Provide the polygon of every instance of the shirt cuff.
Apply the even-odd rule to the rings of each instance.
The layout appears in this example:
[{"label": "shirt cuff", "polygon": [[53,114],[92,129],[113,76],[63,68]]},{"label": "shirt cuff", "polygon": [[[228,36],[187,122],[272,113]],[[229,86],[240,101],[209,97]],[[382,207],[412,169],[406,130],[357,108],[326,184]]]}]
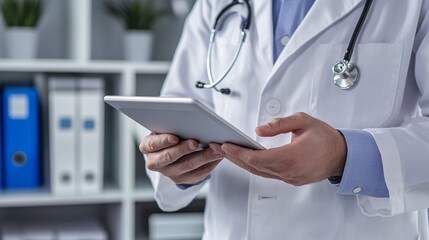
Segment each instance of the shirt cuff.
[{"label": "shirt cuff", "polygon": [[339,184],[338,193],[350,195],[360,195],[384,198],[389,197],[389,194],[384,177],[383,168],[381,157],[378,147],[371,133],[364,130],[344,129],[340,129],[340,131],[344,136],[347,146],[347,157],[342,177]]},{"label": "shirt cuff", "polygon": [[191,187],[202,184],[203,183],[209,179],[210,177],[209,175],[208,177],[199,182],[198,182],[194,184],[176,184],[177,187],[182,190],[185,190]]}]

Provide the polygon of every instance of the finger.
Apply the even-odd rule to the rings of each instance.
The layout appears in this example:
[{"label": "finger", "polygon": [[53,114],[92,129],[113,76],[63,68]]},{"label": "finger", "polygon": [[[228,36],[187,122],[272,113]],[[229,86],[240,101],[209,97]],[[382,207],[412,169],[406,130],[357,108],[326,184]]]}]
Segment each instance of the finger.
[{"label": "finger", "polygon": [[238,166],[247,165],[257,170],[279,176],[278,171],[286,166],[290,166],[294,165],[295,161],[295,153],[296,151],[292,143],[281,147],[264,150],[253,150],[245,148],[232,144],[222,144],[222,149],[228,159],[234,161]]},{"label": "finger", "polygon": [[213,170],[221,161],[222,160],[216,160],[218,161],[211,162],[201,166],[198,168],[191,171],[178,176],[172,177],[171,179],[177,184],[195,184],[200,182],[208,177]]},{"label": "finger", "polygon": [[305,113],[296,113],[292,115],[284,118],[276,118],[264,125],[258,126],[255,130],[258,135],[264,137],[275,136],[281,134],[292,132],[304,128],[307,124],[311,117]]},{"label": "finger", "polygon": [[181,175],[185,173],[190,172],[212,162],[221,160],[225,157],[221,154],[217,154],[210,148],[206,148],[206,149],[186,155],[172,164],[166,166],[162,171],[165,175],[170,176],[176,176]]},{"label": "finger", "polygon": [[177,136],[170,134],[161,134],[151,133],[151,134],[145,137],[142,141],[139,147],[140,151],[145,154],[159,151],[163,149],[168,148],[175,145],[179,143],[179,139]]},{"label": "finger", "polygon": [[259,156],[264,159],[266,158],[266,152],[268,151],[261,151],[260,150],[261,154],[258,154],[258,150],[254,150],[245,148],[232,144],[227,143],[222,145],[222,150],[225,154],[228,159],[234,162],[234,163],[250,171],[252,169],[247,169],[248,168],[252,168],[258,170],[263,169],[266,164],[263,160],[259,160],[258,157]]},{"label": "finger", "polygon": [[162,150],[157,152],[152,153],[148,156],[148,160],[146,164],[147,168],[151,170],[157,171],[170,164],[176,161],[182,157],[186,155],[199,150],[199,145],[197,141],[193,140],[185,140],[171,147]]},{"label": "finger", "polygon": [[279,156],[281,155],[276,155],[274,154],[279,154],[280,151],[276,150],[276,148],[271,149],[267,150],[255,150],[246,148],[232,144],[226,143],[222,145],[222,150],[225,154],[227,156],[233,156],[241,161],[245,162],[250,165],[255,166],[263,167],[266,165],[270,163],[270,159],[271,159],[275,156]]},{"label": "finger", "polygon": [[236,165],[245,170],[255,175],[256,175],[267,178],[281,180],[281,178],[274,174],[272,174],[268,172],[261,171],[252,166],[244,161],[234,156],[226,154],[226,159],[227,159]]}]

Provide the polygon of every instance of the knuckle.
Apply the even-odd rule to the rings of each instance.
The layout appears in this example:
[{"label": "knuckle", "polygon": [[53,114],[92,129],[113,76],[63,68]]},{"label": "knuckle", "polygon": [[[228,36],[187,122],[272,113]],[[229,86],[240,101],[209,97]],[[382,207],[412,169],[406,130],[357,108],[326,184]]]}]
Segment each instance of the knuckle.
[{"label": "knuckle", "polygon": [[148,161],[146,163],[146,168],[152,171],[156,171],[157,169],[157,165],[156,161],[155,161],[152,159],[149,160],[148,158]]},{"label": "knuckle", "polygon": [[147,150],[153,152],[151,151],[155,151],[157,148],[157,143],[156,145],[155,141],[151,140],[147,142],[146,147],[147,145]]},{"label": "knuckle", "polygon": [[194,169],[193,168],[193,164],[191,159],[187,159],[183,161],[180,164],[182,169],[186,170],[187,171]]},{"label": "knuckle", "polygon": [[161,161],[164,162],[169,163],[173,161],[173,157],[170,151],[166,150],[164,150],[163,152],[162,150],[161,157]]},{"label": "knuckle", "polygon": [[148,153],[147,152],[143,141],[142,141],[139,146],[139,151],[144,154]]},{"label": "knuckle", "polygon": [[257,158],[249,154],[245,154],[244,157],[245,161],[250,165],[254,166],[258,164],[258,162]]},{"label": "knuckle", "polygon": [[297,117],[302,118],[307,116],[307,114],[303,112],[297,112],[296,115]]},{"label": "knuckle", "polygon": [[291,119],[295,121],[301,120],[302,116],[302,113],[300,112],[296,112],[298,113],[294,113],[294,114],[290,116]]},{"label": "knuckle", "polygon": [[192,140],[188,140],[183,142],[182,143],[179,148],[181,153],[184,154],[188,154],[186,153],[192,152],[195,145],[194,141]]},{"label": "knuckle", "polygon": [[308,119],[309,115],[307,113],[303,112],[298,112],[294,114],[294,118],[295,116],[296,120],[300,120],[302,121]]},{"label": "knuckle", "polygon": [[280,128],[282,124],[282,119],[280,118],[275,118],[271,121],[270,125],[275,128]]},{"label": "knuckle", "polygon": [[165,176],[170,177],[168,178],[172,178],[178,175],[173,173],[175,173],[175,171],[174,171],[170,168],[166,168],[161,171],[160,172]]},{"label": "knuckle", "polygon": [[150,135],[145,137],[144,137],[139,146],[139,150],[143,153],[146,154],[150,152],[150,149],[149,144],[151,141],[151,137]]}]

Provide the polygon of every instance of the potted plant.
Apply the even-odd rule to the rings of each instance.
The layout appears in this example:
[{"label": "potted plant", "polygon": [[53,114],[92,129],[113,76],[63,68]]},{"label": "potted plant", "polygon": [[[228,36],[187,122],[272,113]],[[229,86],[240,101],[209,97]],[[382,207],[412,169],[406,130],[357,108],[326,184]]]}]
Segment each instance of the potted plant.
[{"label": "potted plant", "polygon": [[6,35],[6,57],[13,58],[33,58],[36,56],[37,36],[37,32],[36,30],[43,11],[43,0],[0,0],[0,10],[3,16],[6,26],[7,24]]},{"label": "potted plant", "polygon": [[159,8],[155,8],[151,0],[120,0],[118,1],[106,0],[105,4],[109,12],[114,16],[119,18],[123,23],[127,31],[124,37],[124,51],[126,60],[139,61],[146,61],[150,59],[152,52],[153,35],[152,30],[154,25],[159,18],[164,15],[165,11]]}]

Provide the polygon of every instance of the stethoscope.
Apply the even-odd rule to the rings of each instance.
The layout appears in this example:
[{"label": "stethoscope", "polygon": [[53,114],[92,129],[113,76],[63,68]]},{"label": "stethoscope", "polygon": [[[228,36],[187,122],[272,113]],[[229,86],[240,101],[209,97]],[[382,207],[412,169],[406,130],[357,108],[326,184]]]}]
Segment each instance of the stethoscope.
[{"label": "stethoscope", "polygon": [[[207,54],[206,65],[208,78],[210,83],[206,83],[199,81],[196,83],[196,87],[202,89],[213,89],[223,94],[227,95],[231,94],[231,90],[228,88],[217,89],[217,85],[224,80],[235,64],[240,53],[250,27],[251,21],[251,7],[248,0],[234,0],[222,9],[216,17],[211,30],[211,34]],[[212,65],[212,54],[219,22],[222,17],[229,9],[236,5],[241,5],[243,3],[247,9],[247,18],[245,18],[240,27],[241,31],[241,38],[238,46],[234,54],[232,61],[221,76],[215,80],[213,76]],[[370,10],[373,0],[366,0],[364,8],[356,25],[347,48],[343,59],[335,64],[332,69],[334,76],[333,81],[336,86],[344,90],[352,88],[358,81],[360,76],[359,68],[354,64],[350,63],[357,40]]]}]

